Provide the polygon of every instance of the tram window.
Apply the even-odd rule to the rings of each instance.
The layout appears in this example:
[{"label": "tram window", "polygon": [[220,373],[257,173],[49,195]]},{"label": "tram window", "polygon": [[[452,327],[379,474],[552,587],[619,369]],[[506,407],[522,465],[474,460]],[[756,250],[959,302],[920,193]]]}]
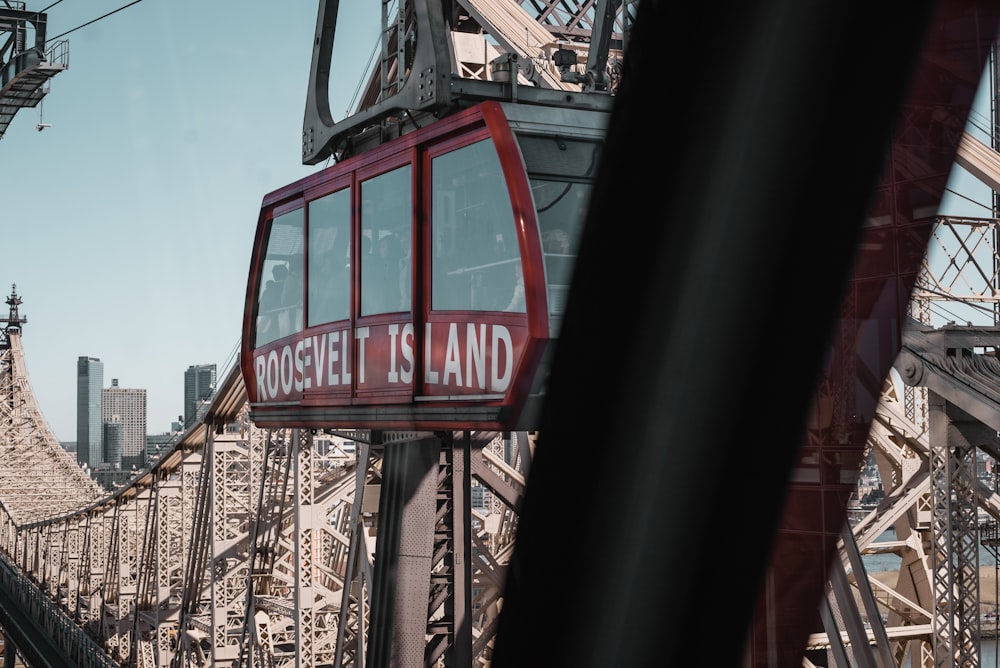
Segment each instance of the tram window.
[{"label": "tram window", "polygon": [[308,321],[309,326],[346,319],[350,313],[350,268],[351,228],[350,189],[345,189],[310,202],[308,228],[309,284]]},{"label": "tram window", "polygon": [[570,285],[591,188],[589,184],[552,181],[530,178],[538,219],[544,258],[549,311],[551,315],[562,315]]},{"label": "tram window", "polygon": [[568,293],[593,181],[600,155],[601,143],[548,136],[519,135],[518,140],[528,172],[537,213],[545,263],[547,295],[550,315],[562,315]]},{"label": "tram window", "polygon": [[361,294],[361,315],[411,310],[411,263],[410,250],[412,228],[411,167],[406,165],[364,181],[361,185],[362,208]]},{"label": "tram window", "polygon": [[498,157],[491,141],[485,140],[433,158],[432,167],[432,226],[434,247],[432,261],[432,309],[437,310],[465,310],[525,312],[524,289],[520,281],[521,260],[510,199]]},{"label": "tram window", "polygon": [[264,261],[261,269],[256,338],[256,345],[260,346],[302,330],[303,290],[302,276],[304,237],[304,218],[302,208],[274,217],[270,227]]}]

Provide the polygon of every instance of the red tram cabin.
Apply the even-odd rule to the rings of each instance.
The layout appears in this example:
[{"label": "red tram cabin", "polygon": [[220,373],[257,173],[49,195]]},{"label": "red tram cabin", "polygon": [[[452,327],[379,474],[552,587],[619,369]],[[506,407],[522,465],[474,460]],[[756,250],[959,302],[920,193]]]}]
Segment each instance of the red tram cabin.
[{"label": "red tram cabin", "polygon": [[390,429],[534,429],[567,291],[607,122],[607,113],[487,101],[405,134],[264,196],[251,260],[243,326],[241,366],[255,422],[264,427],[338,427]]}]

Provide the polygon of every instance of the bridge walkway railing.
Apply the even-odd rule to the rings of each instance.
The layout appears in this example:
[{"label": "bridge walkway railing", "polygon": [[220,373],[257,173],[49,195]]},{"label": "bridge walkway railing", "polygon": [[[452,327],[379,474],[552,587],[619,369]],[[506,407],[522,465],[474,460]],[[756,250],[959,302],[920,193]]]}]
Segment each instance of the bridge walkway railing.
[{"label": "bridge walkway railing", "polygon": [[0,553],[0,624],[5,636],[5,652],[15,648],[31,668],[117,668],[118,664],[77,624],[4,554]]}]

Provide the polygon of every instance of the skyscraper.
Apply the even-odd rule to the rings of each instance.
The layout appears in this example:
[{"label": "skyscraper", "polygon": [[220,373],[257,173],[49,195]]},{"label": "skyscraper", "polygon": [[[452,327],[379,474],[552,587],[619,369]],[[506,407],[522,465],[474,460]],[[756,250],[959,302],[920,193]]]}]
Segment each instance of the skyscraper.
[{"label": "skyscraper", "polygon": [[102,390],[102,423],[110,423],[121,422],[121,467],[127,470],[134,466],[141,469],[145,464],[146,436],[146,418],[147,406],[145,389],[119,388],[117,379],[112,379],[112,387]]},{"label": "skyscraper", "polygon": [[203,400],[210,399],[214,392],[216,381],[216,364],[211,364],[189,366],[184,375],[184,428],[190,427],[194,423],[197,416],[199,403]]},{"label": "skyscraper", "polygon": [[94,467],[102,462],[102,406],[103,364],[99,358],[84,356],[79,356],[77,366],[78,385],[77,398],[77,458],[79,463]]},{"label": "skyscraper", "polygon": [[111,465],[112,469],[119,469],[122,461],[122,455],[124,448],[124,437],[123,424],[119,415],[114,415],[109,420],[104,422],[104,463]]}]

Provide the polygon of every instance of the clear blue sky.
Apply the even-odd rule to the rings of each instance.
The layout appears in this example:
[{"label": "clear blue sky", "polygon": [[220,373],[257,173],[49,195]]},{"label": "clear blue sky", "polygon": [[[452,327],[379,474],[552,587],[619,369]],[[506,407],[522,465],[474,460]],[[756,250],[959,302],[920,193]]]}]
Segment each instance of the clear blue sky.
[{"label": "clear blue sky", "polygon": [[[145,0],[85,27],[74,29],[128,4],[130,0],[46,0],[28,3],[28,10],[48,10],[48,37],[68,33],[70,68],[56,76],[42,107],[20,112],[2,139],[0,292],[6,297],[15,282],[28,320],[23,337],[32,386],[45,417],[60,441],[76,441],[76,359],[83,354],[103,360],[106,386],[116,377],[122,387],[147,389],[149,433],[164,433],[183,411],[183,374],[189,365],[215,363],[222,374],[238,345],[250,250],[263,194],[321,168],[301,165],[301,130],[316,17],[317,0],[280,2],[252,0]],[[378,37],[378,2],[342,2],[330,104],[338,119],[347,113]],[[983,209],[962,198],[949,197],[942,213],[972,216],[988,216],[989,191],[967,177],[954,185],[988,207]],[[38,133],[40,110],[51,127]]]},{"label": "clear blue sky", "polygon": [[[69,31],[69,68],[54,77],[41,109],[47,129],[37,132],[40,108],[21,110],[0,141],[3,175],[0,185],[0,291],[5,299],[14,283],[22,298],[23,340],[33,390],[47,421],[59,440],[76,441],[76,359],[83,354],[103,360],[106,387],[116,377],[122,387],[147,389],[149,433],[164,433],[183,411],[183,375],[189,365],[216,363],[221,374],[238,345],[250,252],[260,203],[265,193],[319,169],[301,164],[301,133],[316,16],[317,0],[280,2],[251,0],[145,0],[78,30],[73,29],[128,4],[132,0],[28,0],[28,10],[47,10],[49,38]],[[337,119],[346,114],[378,36],[378,2],[342,3],[330,105]]]}]

